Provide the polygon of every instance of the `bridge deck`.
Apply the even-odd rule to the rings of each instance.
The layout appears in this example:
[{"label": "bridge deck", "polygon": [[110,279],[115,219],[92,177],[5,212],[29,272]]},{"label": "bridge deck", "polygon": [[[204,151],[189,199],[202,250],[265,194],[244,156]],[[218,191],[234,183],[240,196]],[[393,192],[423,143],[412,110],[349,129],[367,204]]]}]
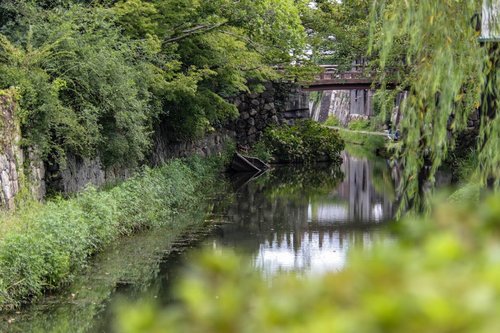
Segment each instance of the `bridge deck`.
[{"label": "bridge deck", "polygon": [[315,81],[309,85],[303,87],[303,91],[311,91],[334,90],[345,90],[366,89],[370,89],[373,83],[373,79],[369,78],[356,78],[352,79],[343,79],[323,80],[319,80]]},{"label": "bridge deck", "polygon": [[[351,70],[342,72],[336,65],[322,65],[323,72],[316,77],[314,82],[303,86],[304,91],[342,90],[354,90],[369,89],[373,88],[374,83],[377,84],[375,77],[376,77],[376,73],[367,72],[366,68],[362,65],[353,66]],[[391,83],[387,88],[391,88],[395,85]]]}]

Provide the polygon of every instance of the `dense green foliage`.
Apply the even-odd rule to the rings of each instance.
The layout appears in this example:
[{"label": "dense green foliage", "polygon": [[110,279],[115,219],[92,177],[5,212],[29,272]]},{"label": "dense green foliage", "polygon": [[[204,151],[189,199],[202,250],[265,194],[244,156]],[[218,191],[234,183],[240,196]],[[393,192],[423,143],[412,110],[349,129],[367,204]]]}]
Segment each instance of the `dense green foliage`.
[{"label": "dense green foliage", "polygon": [[273,155],[271,149],[266,144],[263,140],[260,140],[252,146],[249,152],[249,156],[254,156],[267,163],[271,163],[273,159]]},{"label": "dense green foliage", "polygon": [[326,161],[332,161],[340,163],[340,153],[344,147],[344,143],[336,131],[323,127],[318,123],[311,120],[302,120],[291,126],[287,125],[268,129],[264,134],[263,140],[271,153],[273,154],[277,162],[303,162]]},{"label": "dense green foliage", "polygon": [[81,156],[99,156],[107,164],[125,164],[132,166],[143,160],[151,143],[151,136],[156,124],[161,123],[171,140],[188,139],[202,135],[237,115],[236,108],[225,99],[250,89],[260,89],[249,83],[278,77],[274,66],[302,62],[305,35],[299,14],[299,6],[292,0],[246,0],[237,2],[226,0],[207,1],[193,0],[48,1],[8,0],[0,3],[0,88],[17,87],[20,97],[20,118],[25,146],[35,146],[45,158],[50,157],[61,163],[68,151]]},{"label": "dense green foliage", "polygon": [[16,219],[16,228],[0,238],[0,309],[8,309],[29,301],[33,298],[41,295],[44,290],[55,288],[72,279],[73,274],[84,266],[88,257],[98,251],[121,235],[152,226],[166,225],[175,228],[182,228],[187,226],[177,225],[173,217],[181,211],[196,207],[204,194],[204,189],[211,188],[224,159],[203,160],[199,158],[193,158],[183,162],[175,160],[158,169],[146,169],[140,174],[108,191],[100,191],[90,188],[70,200],[59,199],[43,204],[36,204],[32,207],[26,207],[13,215],[4,217],[1,222],[5,223],[7,218]]},{"label": "dense green foliage", "polygon": [[[109,330],[100,327],[106,325],[99,315],[110,305],[110,301],[126,282],[129,293],[138,294],[149,288],[161,272],[161,264],[167,255],[183,249],[179,241],[187,234],[192,238],[209,228],[206,224],[207,213],[211,210],[208,202],[206,206],[201,201],[201,206],[175,215],[175,223],[164,223],[164,226],[149,228],[120,239],[105,247],[94,256],[88,266],[80,272],[76,273],[72,281],[56,292],[15,313],[8,311],[0,313],[0,332],[64,333],[69,332],[75,333],[100,332]],[[227,189],[223,183],[215,191]],[[46,317],[50,312],[50,320]]]},{"label": "dense green foliage", "polygon": [[350,130],[361,131],[365,131],[370,130],[371,126],[370,120],[360,119],[356,119],[349,122],[348,127]]},{"label": "dense green foliage", "polygon": [[338,1],[318,0],[316,1],[311,1],[312,5],[307,6],[303,12],[303,21],[308,33],[308,41],[314,61],[321,64],[337,64],[343,69],[349,69],[353,61],[366,57],[368,49],[368,45],[370,29],[370,18],[371,0],[350,0]]},{"label": "dense green foliage", "polygon": [[435,210],[433,216],[427,219],[409,219],[401,225],[400,240],[389,243],[375,244],[369,252],[360,250],[351,253],[350,264],[342,271],[319,276],[308,277],[279,274],[269,281],[260,276],[248,263],[242,266],[242,259],[234,255],[206,253],[199,256],[197,265],[193,265],[184,279],[180,279],[177,291],[180,303],[162,310],[150,304],[122,307],[116,331],[129,333],[142,332],[448,332],[496,332],[500,324],[498,316],[500,288],[500,269],[498,263],[498,239],[500,224],[500,197],[489,197],[479,208],[475,206],[441,204]]},{"label": "dense green foliage", "polygon": [[[404,201],[418,207],[425,206],[425,189],[429,183],[433,183],[436,172],[454,146],[457,135],[466,128],[469,117],[479,108],[481,112],[481,127],[477,148],[479,157],[475,169],[479,173],[482,185],[488,182],[499,184],[500,178],[500,120],[498,116],[499,86],[498,82],[500,57],[498,47],[493,43],[481,44],[479,39],[480,33],[477,29],[477,13],[481,13],[482,1],[472,0],[456,2],[451,0],[439,1],[420,1],[416,0],[392,3],[384,0],[376,2],[373,18],[374,25],[378,25],[383,33],[383,38],[375,38],[372,43],[373,49],[380,55],[379,64],[385,70],[396,54],[400,60],[396,68],[399,82],[398,90],[409,89],[409,96],[403,105],[402,114],[402,142],[395,147],[399,157],[405,165],[402,190]],[[400,48],[400,40],[405,40],[407,47]],[[388,110],[392,110],[392,104],[388,103]],[[384,14],[377,15],[382,9]]]}]

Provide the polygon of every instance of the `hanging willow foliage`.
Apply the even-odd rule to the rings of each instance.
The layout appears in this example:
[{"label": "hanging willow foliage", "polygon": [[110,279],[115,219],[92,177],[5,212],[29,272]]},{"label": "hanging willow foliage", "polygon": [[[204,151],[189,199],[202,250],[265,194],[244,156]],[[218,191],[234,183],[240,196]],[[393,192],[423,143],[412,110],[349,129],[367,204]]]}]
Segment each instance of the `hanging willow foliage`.
[{"label": "hanging willow foliage", "polygon": [[[408,90],[408,97],[402,106],[403,119],[401,124],[402,140],[395,147],[396,154],[404,166],[404,180],[402,186],[403,204],[421,208],[425,206],[425,193],[434,182],[436,173],[449,152],[454,146],[456,135],[466,129],[468,120],[474,112],[480,112],[481,122],[478,144],[479,160],[477,175],[483,185],[488,183],[498,189],[500,177],[500,119],[498,115],[499,55],[498,42],[480,42],[482,0],[434,0],[430,1],[408,0],[402,1],[374,0],[372,11],[372,28],[371,51],[378,54],[381,69],[396,68],[396,73],[392,73],[391,78],[397,78],[397,91]],[[490,4],[499,0],[485,0]],[[388,79],[382,78],[383,87]],[[495,25],[497,20],[492,20],[491,24]]]}]

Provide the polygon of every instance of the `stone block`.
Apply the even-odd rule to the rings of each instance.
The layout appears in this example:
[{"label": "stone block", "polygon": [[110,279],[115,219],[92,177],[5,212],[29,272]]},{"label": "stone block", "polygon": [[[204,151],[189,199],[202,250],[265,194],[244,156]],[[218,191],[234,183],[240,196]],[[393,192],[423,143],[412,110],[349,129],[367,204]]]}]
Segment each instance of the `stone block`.
[{"label": "stone block", "polygon": [[273,93],[272,89],[266,89],[261,95],[262,98],[266,99],[270,99],[272,100],[274,96],[274,91]]},{"label": "stone block", "polygon": [[241,119],[237,121],[236,124],[239,128],[245,128],[246,124],[246,121]]},{"label": "stone block", "polygon": [[269,111],[275,108],[274,103],[268,103],[266,104],[265,104],[263,109],[267,111]]}]

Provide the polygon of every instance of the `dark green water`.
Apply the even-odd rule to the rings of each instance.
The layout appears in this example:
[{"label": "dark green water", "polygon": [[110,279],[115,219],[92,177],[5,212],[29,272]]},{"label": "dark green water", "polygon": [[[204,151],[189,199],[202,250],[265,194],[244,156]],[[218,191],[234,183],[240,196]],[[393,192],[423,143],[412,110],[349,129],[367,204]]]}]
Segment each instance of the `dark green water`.
[{"label": "dark green water", "polygon": [[[268,276],[281,272],[298,271],[308,274],[320,274],[326,271],[340,270],[348,264],[348,250],[354,247],[360,247],[369,251],[374,242],[391,242],[391,236],[386,227],[392,219],[396,199],[394,187],[395,170],[390,169],[385,160],[345,155],[341,169],[326,165],[310,166],[279,167],[255,179],[250,175],[240,175],[231,177],[226,193],[217,196],[210,205],[201,208],[196,212],[179,217],[179,223],[189,223],[200,226],[203,221],[211,221],[210,233],[206,234],[207,227],[193,227],[193,232],[176,243],[169,230],[161,229],[145,232],[123,240],[95,258],[91,267],[62,293],[46,297],[43,301],[16,314],[5,315],[0,327],[1,331],[22,332],[112,332],[113,306],[121,299],[151,299],[164,304],[173,303],[172,289],[189,257],[190,248],[212,248],[222,251],[230,249],[247,255],[256,268]],[[173,242],[177,245],[174,251],[169,250]]]}]

